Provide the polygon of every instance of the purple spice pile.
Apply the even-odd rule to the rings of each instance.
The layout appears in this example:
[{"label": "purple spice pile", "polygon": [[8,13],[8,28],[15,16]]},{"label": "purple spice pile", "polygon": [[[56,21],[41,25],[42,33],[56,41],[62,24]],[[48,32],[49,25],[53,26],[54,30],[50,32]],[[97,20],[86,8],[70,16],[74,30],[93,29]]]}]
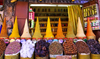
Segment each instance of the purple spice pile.
[{"label": "purple spice pile", "polygon": [[19,52],[21,48],[20,43],[15,41],[13,42],[12,42],[8,45],[6,49],[5,54],[14,54]]},{"label": "purple spice pile", "polygon": [[45,40],[41,40],[37,42],[35,48],[35,55],[41,57],[46,57],[49,53],[49,42],[48,44]]}]

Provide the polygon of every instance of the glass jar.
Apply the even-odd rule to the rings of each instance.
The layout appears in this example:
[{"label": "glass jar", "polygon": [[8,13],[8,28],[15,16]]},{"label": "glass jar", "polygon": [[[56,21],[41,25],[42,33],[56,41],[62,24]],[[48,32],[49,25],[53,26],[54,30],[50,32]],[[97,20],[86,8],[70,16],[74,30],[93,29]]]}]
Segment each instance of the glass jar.
[{"label": "glass jar", "polygon": [[74,43],[78,42],[77,41],[77,38],[74,38]]},{"label": "glass jar", "polygon": [[44,39],[47,43],[47,38],[43,38],[43,41]]},{"label": "glass jar", "polygon": [[87,42],[87,38],[85,37],[83,37],[83,41]]},{"label": "glass jar", "polygon": [[67,38],[64,38],[64,42],[66,42]]},{"label": "glass jar", "polygon": [[34,43],[36,43],[36,38],[32,38],[32,43],[36,44]]},{"label": "glass jar", "polygon": [[16,41],[19,42],[20,42],[20,38],[16,38]]},{"label": "glass jar", "polygon": [[11,38],[10,41],[10,43],[15,41],[15,38]]},{"label": "glass jar", "polygon": [[26,39],[25,38],[21,38],[21,41],[20,42],[22,43],[26,41]]},{"label": "glass jar", "polygon": [[5,38],[4,42],[7,44],[11,43],[10,42],[9,38]]},{"label": "glass jar", "polygon": [[54,37],[53,42],[59,42],[57,38],[55,38]]},{"label": "glass jar", "polygon": [[38,37],[37,42],[41,40],[41,38],[39,38]]},{"label": "glass jar", "polygon": [[59,38],[59,43],[63,44],[61,43],[63,43],[63,38]]},{"label": "glass jar", "polygon": [[51,44],[53,40],[51,39],[53,38],[48,38],[47,42]]}]

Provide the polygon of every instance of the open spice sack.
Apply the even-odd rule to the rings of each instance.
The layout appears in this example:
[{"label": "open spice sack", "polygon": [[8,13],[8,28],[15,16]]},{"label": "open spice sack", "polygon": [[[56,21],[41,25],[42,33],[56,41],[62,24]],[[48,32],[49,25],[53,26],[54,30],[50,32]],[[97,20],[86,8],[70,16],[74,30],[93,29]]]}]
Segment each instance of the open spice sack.
[{"label": "open spice sack", "polygon": [[4,52],[6,48],[6,45],[3,40],[0,39],[0,59],[3,59]]},{"label": "open spice sack", "polygon": [[54,41],[54,43],[53,41],[49,47],[50,59],[56,59],[57,56],[62,56],[63,54],[63,49],[62,45],[58,42]]},{"label": "open spice sack", "polygon": [[34,48],[35,44],[34,43],[33,44],[31,40],[27,40],[22,42],[21,41],[22,45],[20,53],[20,59],[34,59]]},{"label": "open spice sack", "polygon": [[100,43],[93,39],[91,39],[87,41],[87,43],[91,52],[91,59],[100,59]]},{"label": "open spice sack", "polygon": [[13,41],[15,42],[11,42],[7,47],[5,51],[5,59],[19,59],[19,55],[20,49],[21,47],[19,42]]},{"label": "open spice sack", "polygon": [[41,40],[37,42],[35,48],[35,59],[48,59],[49,51],[49,42],[48,44],[45,40]]},{"label": "open spice sack", "polygon": [[75,45],[76,45],[78,49],[77,48],[78,52],[78,59],[90,59],[90,53],[91,53],[88,46],[85,42],[81,40],[80,42],[80,40],[76,42]]},{"label": "open spice sack", "polygon": [[[77,48],[73,42],[73,39],[67,39],[66,42],[63,43],[64,52],[65,56],[61,57],[64,58],[77,59]],[[59,59],[59,58],[60,57],[56,58]]]}]

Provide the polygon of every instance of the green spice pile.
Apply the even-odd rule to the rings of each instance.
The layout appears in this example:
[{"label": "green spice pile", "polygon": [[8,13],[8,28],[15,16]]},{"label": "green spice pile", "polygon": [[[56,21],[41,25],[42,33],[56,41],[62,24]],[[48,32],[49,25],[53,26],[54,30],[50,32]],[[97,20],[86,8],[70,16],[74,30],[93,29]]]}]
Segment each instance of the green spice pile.
[{"label": "green spice pile", "polygon": [[56,42],[54,42],[49,46],[49,50],[50,54],[55,55],[62,54],[63,52],[63,48],[60,43]]},{"label": "green spice pile", "polygon": [[66,55],[70,55],[77,54],[77,48],[74,44],[72,40],[65,40],[67,41],[63,43],[64,52]]},{"label": "green spice pile", "polygon": [[6,45],[3,40],[0,40],[0,56],[3,54],[6,48]]},{"label": "green spice pile", "polygon": [[85,42],[81,41],[79,41],[74,44],[77,46],[79,54],[80,53],[90,53],[89,47],[88,46]]}]

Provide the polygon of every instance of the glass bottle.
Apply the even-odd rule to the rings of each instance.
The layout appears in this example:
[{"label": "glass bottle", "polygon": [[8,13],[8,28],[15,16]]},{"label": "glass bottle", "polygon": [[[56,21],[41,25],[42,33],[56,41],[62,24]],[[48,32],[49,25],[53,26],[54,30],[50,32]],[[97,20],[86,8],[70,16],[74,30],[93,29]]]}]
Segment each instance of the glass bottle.
[{"label": "glass bottle", "polygon": [[48,38],[47,42],[51,44],[53,40],[51,39],[53,38]]},{"label": "glass bottle", "polygon": [[20,38],[16,38],[16,41],[19,42],[20,42]]}]

